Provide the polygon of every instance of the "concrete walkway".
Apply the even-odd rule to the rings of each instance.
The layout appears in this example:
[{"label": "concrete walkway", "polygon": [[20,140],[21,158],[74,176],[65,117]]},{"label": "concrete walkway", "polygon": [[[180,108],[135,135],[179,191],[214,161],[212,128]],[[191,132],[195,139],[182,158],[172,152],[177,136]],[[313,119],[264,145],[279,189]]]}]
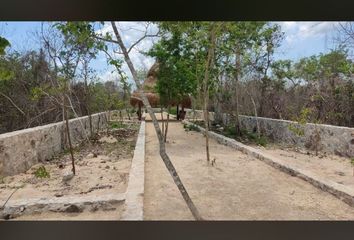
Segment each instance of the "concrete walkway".
[{"label": "concrete walkway", "polygon": [[[263,162],[227,146],[221,145],[211,138],[210,143],[211,158],[216,160],[216,166],[212,167],[206,163],[205,150],[205,139],[202,134],[194,131],[186,132],[180,122],[171,122],[169,127],[167,151],[181,178],[187,190],[203,217],[210,220],[354,220],[354,209],[333,196],[296,177],[291,176],[268,165]],[[146,123],[145,169],[144,220],[193,220],[192,216],[160,157],[158,150],[158,142],[152,122]]]}]

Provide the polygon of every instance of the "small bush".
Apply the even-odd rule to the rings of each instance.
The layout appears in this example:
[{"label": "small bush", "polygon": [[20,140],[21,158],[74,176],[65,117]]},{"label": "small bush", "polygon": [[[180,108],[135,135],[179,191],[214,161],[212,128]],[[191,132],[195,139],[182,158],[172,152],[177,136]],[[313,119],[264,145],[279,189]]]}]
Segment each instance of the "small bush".
[{"label": "small bush", "polygon": [[176,115],[177,115],[177,109],[176,108],[172,108],[169,110],[169,114]]},{"label": "small bush", "polygon": [[229,126],[225,127],[224,131],[224,135],[227,137],[232,137],[232,138],[236,137],[236,128],[233,126]]},{"label": "small bush", "polygon": [[110,122],[110,128],[112,129],[123,128],[127,127],[125,126],[127,125],[119,122]]},{"label": "small bush", "polygon": [[256,139],[256,143],[259,145],[263,146],[264,148],[266,146],[268,142],[266,138],[264,136],[260,136],[262,137]]},{"label": "small bush", "polygon": [[44,166],[42,166],[38,168],[34,173],[34,175],[38,178],[49,178],[50,176],[50,174],[49,174]]},{"label": "small bush", "polygon": [[352,158],[351,159],[351,163],[354,167],[354,157]]},{"label": "small bush", "polygon": [[258,145],[264,146],[264,148],[267,144],[267,138],[263,136],[258,137],[257,133],[247,131],[246,129],[241,129],[241,136],[236,134],[236,130],[235,126],[228,126],[224,128],[224,130],[223,135],[227,137],[233,138],[239,141],[244,141],[244,140],[255,143]]},{"label": "small bush", "polygon": [[193,131],[200,132],[200,130],[196,125],[192,125],[184,124],[184,129],[187,131]]},{"label": "small bush", "polygon": [[70,153],[70,150],[68,149],[64,149],[62,153],[64,155]]},{"label": "small bush", "polygon": [[300,126],[295,125],[297,124],[290,124],[288,127],[288,129],[294,133],[298,136],[304,136],[305,132],[304,134],[304,129]]}]

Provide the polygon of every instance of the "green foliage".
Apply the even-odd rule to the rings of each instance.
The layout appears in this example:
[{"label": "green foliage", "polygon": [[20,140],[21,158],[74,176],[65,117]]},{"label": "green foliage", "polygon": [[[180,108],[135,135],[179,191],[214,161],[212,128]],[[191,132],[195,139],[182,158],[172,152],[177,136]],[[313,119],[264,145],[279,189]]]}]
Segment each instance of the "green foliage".
[{"label": "green foliage", "polygon": [[[153,46],[153,47],[148,53],[148,55],[154,57],[159,63],[159,69],[157,79],[156,90],[159,94],[161,103],[166,106],[172,103],[172,101],[179,102],[188,96],[196,93],[197,80],[195,74],[196,61],[195,60],[195,53],[192,52],[190,40],[188,36],[181,33],[181,26],[179,27],[173,23],[163,23],[159,25],[166,31],[168,29],[168,34],[164,34],[159,42]],[[183,27],[187,31],[191,30],[184,25]]]},{"label": "green foliage", "polygon": [[233,138],[239,141],[247,141],[252,142],[258,145],[260,145],[264,147],[267,145],[268,141],[266,137],[264,136],[262,136],[258,137],[257,133],[248,131],[245,129],[241,129],[241,135],[239,135],[237,134],[235,126],[226,126],[223,131],[222,134],[227,137]]},{"label": "green foliage", "polygon": [[257,144],[262,146],[265,147],[266,147],[266,146],[268,143],[267,138],[266,138],[263,136],[262,136],[258,138],[257,136],[256,141]]},{"label": "green foliage", "polygon": [[113,129],[126,128],[127,126],[126,124],[119,122],[110,122],[109,125],[110,128]]},{"label": "green foliage", "polygon": [[304,134],[304,128],[303,130],[302,126],[299,126],[294,124],[290,124],[288,127],[288,129],[294,133],[298,136],[304,136],[305,132]]},{"label": "green foliage", "polygon": [[5,54],[5,49],[10,46],[10,42],[6,39],[0,36],[0,56]]},{"label": "green foliage", "polygon": [[39,167],[34,173],[34,175],[38,178],[49,178],[50,176],[49,172],[47,172],[46,168],[43,166]]},{"label": "green foliage", "polygon": [[183,125],[186,132],[187,131],[193,131],[200,132],[200,130],[196,125],[192,124],[185,124]]},{"label": "green foliage", "polygon": [[89,22],[85,21],[76,22],[56,23],[53,25],[59,30],[60,30],[69,44],[74,45],[81,51],[89,54],[95,56],[99,50],[107,50],[107,47],[104,42],[93,37],[95,32],[93,24]]},{"label": "green foliage", "polygon": [[122,99],[120,90],[118,86],[115,82],[111,81],[107,81],[106,83],[98,82],[91,86],[92,94],[92,99],[96,99],[95,100],[91,105],[93,111],[98,112],[102,111],[103,110],[115,110],[122,109],[124,106],[124,102]]},{"label": "green foliage", "polygon": [[280,60],[273,62],[271,66],[272,72],[275,79],[276,80],[280,81],[282,85],[282,90],[284,87],[285,81],[289,80],[293,82],[295,81],[296,75],[293,64],[294,63],[290,60]]},{"label": "green foliage", "polygon": [[235,126],[225,126],[223,133],[226,137],[230,137],[233,138],[237,136],[236,131],[236,130]]},{"label": "green foliage", "polygon": [[303,108],[300,113],[300,116],[295,119],[296,122],[298,122],[298,124],[289,124],[288,129],[294,133],[299,136],[304,136],[304,125],[309,121],[310,117],[310,116],[312,112],[310,108]]},{"label": "green foliage", "polygon": [[31,100],[36,101],[37,101],[45,95],[41,87],[35,87],[31,89]]},{"label": "green foliage", "polygon": [[175,108],[170,108],[169,110],[169,114],[176,115],[177,115],[177,109]]},{"label": "green foliage", "polygon": [[341,47],[326,54],[321,53],[321,54],[303,58],[299,60],[300,61],[295,64],[295,68],[297,77],[301,78],[308,82],[315,81],[319,81],[325,79],[330,79],[334,77],[337,77],[341,74],[345,76],[349,76],[353,72],[354,68],[352,61],[348,58],[348,54],[346,50],[342,47]]},{"label": "green foliage", "polygon": [[313,111],[309,108],[303,108],[298,119],[297,118],[297,122],[303,125],[307,123],[309,120],[310,115],[312,112]]},{"label": "green foliage", "polygon": [[351,163],[354,167],[354,157],[352,158],[351,159]]}]

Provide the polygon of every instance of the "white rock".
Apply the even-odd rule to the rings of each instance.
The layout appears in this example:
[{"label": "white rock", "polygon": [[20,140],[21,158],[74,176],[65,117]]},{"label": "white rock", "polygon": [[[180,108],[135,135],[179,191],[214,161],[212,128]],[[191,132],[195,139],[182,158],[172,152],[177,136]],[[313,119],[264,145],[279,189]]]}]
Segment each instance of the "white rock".
[{"label": "white rock", "polygon": [[63,176],[62,181],[65,182],[69,181],[70,180],[74,177],[74,174],[71,172],[66,172]]},{"label": "white rock", "polygon": [[93,158],[94,156],[94,154],[93,153],[89,153],[86,157],[87,158]]}]

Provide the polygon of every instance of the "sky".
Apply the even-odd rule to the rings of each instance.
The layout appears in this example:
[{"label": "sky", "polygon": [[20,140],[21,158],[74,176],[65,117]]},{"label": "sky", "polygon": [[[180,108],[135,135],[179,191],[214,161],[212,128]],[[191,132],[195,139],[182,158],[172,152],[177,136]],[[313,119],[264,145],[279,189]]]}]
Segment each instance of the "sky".
[{"label": "sky", "polygon": [[[297,60],[301,58],[321,53],[325,53],[335,46],[334,39],[337,34],[338,22],[273,22],[280,25],[284,34],[284,39],[281,45],[276,51],[274,57],[276,60],[285,59]],[[22,52],[27,50],[38,49],[40,45],[38,40],[32,34],[41,30],[41,22],[0,22],[0,35],[9,40],[11,44],[11,49]],[[122,34],[124,43],[129,46],[143,35],[143,31],[147,29],[149,33],[153,34],[157,32],[157,27],[153,24],[146,25],[146,22],[118,22],[117,25]],[[133,62],[139,68],[149,69],[154,62],[154,60],[141,54],[140,51],[145,51],[151,47],[158,38],[150,38],[140,42],[130,53]],[[113,68],[107,65],[106,56],[102,53],[92,62],[91,66],[98,71],[98,76],[104,81],[113,80],[115,73],[112,74]],[[105,33],[103,32],[111,31],[111,27],[108,23],[101,29],[96,30]],[[127,74],[129,79],[132,79],[127,65],[123,65],[123,69]]]}]

